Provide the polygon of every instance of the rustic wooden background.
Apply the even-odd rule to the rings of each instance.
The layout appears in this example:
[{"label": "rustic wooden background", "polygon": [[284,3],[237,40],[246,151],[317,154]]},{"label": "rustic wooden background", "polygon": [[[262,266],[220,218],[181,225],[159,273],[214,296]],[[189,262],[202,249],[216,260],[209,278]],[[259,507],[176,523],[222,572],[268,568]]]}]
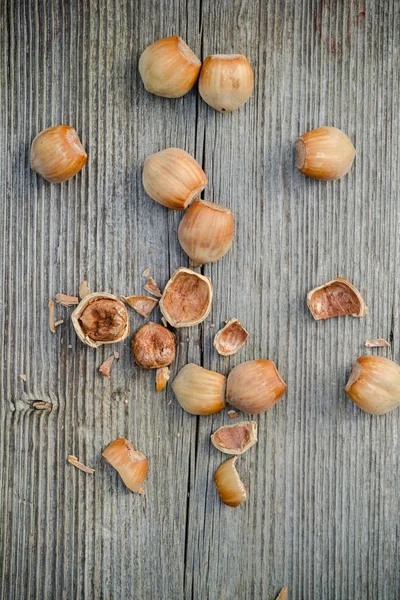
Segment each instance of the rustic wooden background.
[{"label": "rustic wooden background", "polygon": [[[345,397],[344,384],[358,354],[375,352],[399,361],[400,163],[399,142],[400,3],[396,0],[223,0],[96,0],[78,1],[0,0],[1,49],[0,130],[1,263],[0,424],[0,598],[5,599],[203,599],[222,600],[273,599],[283,585],[289,585],[290,599],[393,600],[400,597],[400,493],[399,410],[381,418],[364,414]],[[148,265],[161,286],[175,268],[189,264],[176,239],[181,214],[168,211],[145,196],[140,178],[144,157],[172,144],[193,153],[210,178],[203,197],[232,207],[238,225],[233,249],[222,261],[203,269],[214,282],[215,302],[205,325],[178,332],[178,354],[172,375],[189,360],[226,374],[237,362],[266,356],[276,361],[289,390],[272,410],[258,417],[260,442],[239,460],[238,468],[248,487],[248,501],[235,511],[220,504],[211,478],[224,457],[208,442],[211,431],[229,420],[227,412],[201,419],[182,412],[171,391],[155,394],[153,374],[134,367],[128,341],[118,347],[121,357],[108,381],[96,370],[111,348],[93,350],[79,343],[69,320],[71,309],[57,307],[57,316],[66,320],[53,336],[47,326],[47,303],[57,292],[76,293],[79,282],[88,278],[90,289],[128,295],[142,291],[141,273]],[[253,64],[256,81],[253,99],[233,114],[218,114],[202,102],[195,89],[180,100],[167,100],[145,93],[137,69],[139,55],[154,39],[179,33],[200,58],[212,53],[245,53]],[[326,123],[347,131],[358,151],[352,172],[340,182],[324,183],[304,178],[295,168],[294,143],[300,133]],[[75,126],[89,155],[84,171],[68,183],[51,185],[29,170],[29,144],[41,129],[61,122]],[[363,293],[371,311],[365,320],[345,318],[315,323],[305,305],[306,290],[338,275],[347,276]],[[129,493],[100,453],[116,436],[126,436],[150,458],[145,497]],[[230,317],[238,317],[251,333],[247,345],[233,358],[218,357],[211,344],[216,330]],[[379,335],[393,342],[390,350],[365,350],[364,340]],[[84,474],[65,462],[70,453],[96,469],[95,475]],[[51,404],[51,410],[36,410],[32,404],[39,399]],[[144,320],[130,311],[134,331]]]}]

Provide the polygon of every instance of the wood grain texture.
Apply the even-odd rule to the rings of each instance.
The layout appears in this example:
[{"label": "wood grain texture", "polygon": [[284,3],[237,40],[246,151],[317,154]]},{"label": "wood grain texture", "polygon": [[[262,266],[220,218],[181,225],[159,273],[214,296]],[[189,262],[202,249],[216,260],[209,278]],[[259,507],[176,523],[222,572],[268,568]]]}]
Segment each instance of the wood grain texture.
[{"label": "wood grain texture", "polygon": [[[400,507],[399,410],[380,418],[364,414],[347,399],[343,388],[356,356],[369,352],[399,360],[399,192],[400,4],[396,0],[215,2],[211,0],[46,2],[2,0],[1,4],[0,139],[1,248],[0,273],[0,389],[0,598],[105,598],[247,600],[272,599],[288,584],[290,599],[391,600],[400,596]],[[96,370],[115,347],[93,350],[78,342],[69,318],[72,309],[56,305],[56,317],[66,320],[53,336],[47,326],[47,303],[58,292],[76,294],[80,281],[88,278],[90,290],[127,295],[142,293],[142,271],[151,264],[153,277],[162,286],[177,267],[189,264],[176,239],[180,215],[151,202],[141,186],[141,169],[146,155],[169,146],[183,147],[200,161],[210,181],[202,197],[228,205],[237,217],[234,248],[219,262],[201,269],[214,283],[215,300],[211,314],[202,326],[177,332],[178,350],[171,378],[188,360],[227,374],[234,365],[249,358],[273,358],[289,388],[275,408],[258,417],[259,443],[238,460],[238,469],[248,487],[248,501],[235,511],[220,504],[211,478],[224,457],[209,442],[209,433],[230,420],[226,412],[205,419],[182,412],[170,389],[156,395],[154,374],[134,367],[128,341],[117,347],[122,359],[114,364],[110,381]],[[169,34],[180,34],[200,58],[212,53],[246,53],[254,67],[256,83],[253,99],[233,114],[218,114],[202,102],[195,89],[177,101],[145,94],[137,69],[138,56],[150,42]],[[339,182],[323,183],[304,178],[295,168],[294,143],[299,134],[325,123],[345,130],[358,150],[352,172]],[[29,169],[29,144],[41,129],[59,123],[75,125],[88,152],[88,164],[75,179],[60,185],[49,185]],[[341,318],[315,323],[305,305],[306,291],[338,275],[346,276],[363,292],[370,314],[364,319]],[[150,458],[145,497],[129,493],[100,453],[116,436],[125,436]],[[235,357],[218,357],[211,341],[225,319],[238,317],[251,334],[247,343]],[[391,349],[365,349],[364,341],[375,336],[391,340]],[[93,475],[82,473],[66,462],[69,453],[96,470]],[[133,331],[144,321],[129,311]],[[51,410],[34,408],[35,400],[51,403]]]}]

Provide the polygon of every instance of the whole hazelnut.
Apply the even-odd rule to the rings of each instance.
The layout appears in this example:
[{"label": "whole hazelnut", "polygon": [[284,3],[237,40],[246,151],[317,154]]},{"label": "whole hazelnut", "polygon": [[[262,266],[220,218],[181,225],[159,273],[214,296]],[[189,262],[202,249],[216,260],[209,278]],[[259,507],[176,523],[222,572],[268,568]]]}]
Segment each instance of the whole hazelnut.
[{"label": "whole hazelnut", "polygon": [[166,327],[152,322],[148,322],[137,331],[132,341],[132,351],[137,364],[144,368],[151,369],[157,369],[170,365],[175,358],[175,337]]}]

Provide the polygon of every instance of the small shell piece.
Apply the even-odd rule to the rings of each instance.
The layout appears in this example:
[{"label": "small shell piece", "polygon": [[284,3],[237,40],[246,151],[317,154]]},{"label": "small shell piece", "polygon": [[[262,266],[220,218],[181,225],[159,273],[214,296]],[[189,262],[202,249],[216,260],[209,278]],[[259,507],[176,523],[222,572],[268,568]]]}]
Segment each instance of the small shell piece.
[{"label": "small shell piece", "polygon": [[137,364],[144,368],[151,369],[165,367],[171,364],[175,358],[175,338],[171,331],[163,326],[152,322],[148,322],[137,331],[132,341],[132,351]]},{"label": "small shell piece", "polygon": [[147,281],[145,285],[143,286],[146,291],[157,297],[161,297],[163,295],[162,294],[155,280],[151,277],[147,280]]},{"label": "small shell piece", "polygon": [[124,304],[114,295],[104,292],[90,293],[81,301],[72,314],[71,319],[76,332],[80,340],[90,346],[96,348],[104,344],[109,344],[123,341],[128,335],[130,330],[127,310]]},{"label": "small shell piece", "polygon": [[251,65],[246,57],[242,55],[212,55],[205,58],[201,71],[199,81],[199,92],[203,100],[216,110],[223,112],[229,112],[238,108],[246,102],[250,97],[253,91],[254,85],[254,77]]},{"label": "small shell piece", "polygon": [[334,127],[321,127],[306,133],[299,138],[296,143],[297,165],[299,170],[305,175],[315,179],[324,180],[333,180],[338,179],[348,173],[352,166],[356,151],[348,136],[340,130]]},{"label": "small shell piece", "polygon": [[113,354],[102,363],[99,368],[99,372],[103,375],[107,377],[111,377],[111,369],[115,358],[114,354]]},{"label": "small shell piece", "polygon": [[140,493],[141,487],[146,478],[148,467],[148,460],[146,456],[136,449],[134,445],[125,438],[118,438],[112,442],[104,451],[102,455],[118,472],[127,488],[134,492]]},{"label": "small shell piece", "polygon": [[143,185],[146,192],[152,199],[166,207],[176,210],[182,210],[188,206],[201,192],[207,184],[207,178],[203,170],[199,164],[190,154],[183,150],[178,148],[168,148],[146,158],[143,170]]},{"label": "small shell piece", "polygon": [[214,479],[221,501],[225,504],[231,507],[237,507],[246,500],[247,496],[246,489],[240,478],[236,468],[235,463],[238,457],[236,456],[227,460],[219,466],[214,475]]},{"label": "small shell piece", "polygon": [[257,423],[254,421],[248,421],[246,422],[240,422],[230,425],[225,425],[218,428],[211,436],[211,441],[217,449],[224,453],[234,455],[241,455],[254,445],[257,441]]},{"label": "small shell piece", "polygon": [[79,300],[78,297],[74,296],[67,295],[62,293],[57,293],[55,297],[56,302],[64,306],[68,307],[79,304]]},{"label": "small shell piece", "polygon": [[214,346],[219,354],[223,356],[229,356],[235,354],[246,342],[249,334],[241,324],[239,320],[233,317],[225,326],[225,327],[218,331],[214,339]]},{"label": "small shell piece", "polygon": [[199,75],[202,63],[195,55],[181,37],[177,36],[171,36],[159,40],[147,47],[142,54],[139,61],[139,71],[146,90],[156,95],[168,98],[177,98],[182,96],[188,92],[194,85]]},{"label": "small shell piece", "polygon": [[156,390],[157,392],[161,392],[166,386],[170,378],[170,371],[168,367],[162,367],[157,369],[156,374]]},{"label": "small shell piece", "polygon": [[277,600],[285,600],[287,599],[288,591],[288,587],[283,587],[276,599]]},{"label": "small shell piece", "polygon": [[77,133],[73,127],[64,125],[59,125],[44,130],[36,136],[32,143],[31,152],[31,168],[38,173],[46,180],[52,183],[60,183],[68,180],[78,173],[86,163],[87,155],[81,143]]},{"label": "small shell piece", "polygon": [[259,414],[271,408],[282,396],[286,390],[286,385],[281,378],[273,361],[269,360],[252,360],[237,365],[230,373],[227,382],[227,402],[239,410],[251,414]]},{"label": "small shell piece", "polygon": [[186,211],[182,219],[178,229],[178,238],[182,247],[191,260],[192,266],[199,266],[216,261],[223,257],[231,248],[234,232],[234,218],[230,209],[214,203],[203,200],[196,200]]},{"label": "small shell piece", "polygon": [[137,313],[146,318],[148,317],[157,304],[159,300],[146,296],[131,296],[129,297],[121,296],[121,299],[137,312]]},{"label": "small shell piece", "polygon": [[170,325],[177,328],[193,326],[198,324],[205,320],[211,309],[213,293],[211,280],[207,277],[186,268],[178,268],[174,273],[166,285],[160,301],[160,309],[163,315]]},{"label": "small shell piece", "polygon": [[368,356],[360,356],[355,363],[346,386],[345,391],[354,403],[360,408],[366,412],[375,415],[384,415],[400,405],[400,366],[396,363],[383,357],[370,355]]},{"label": "small shell piece", "polygon": [[76,456],[72,455],[68,455],[68,459],[67,457],[68,462],[80,470],[87,473],[92,474],[96,471],[92,468],[88,467],[79,461]]},{"label": "small shell piece", "polygon": [[339,316],[350,315],[354,317],[363,317],[367,315],[368,310],[360,293],[349,281],[341,277],[338,277],[314,289],[307,293],[307,305],[315,320],[320,320]]},{"label": "small shell piece", "polygon": [[365,346],[369,348],[380,347],[390,347],[390,343],[385,340],[386,339],[381,338],[377,338],[377,339],[366,340],[365,342]]},{"label": "small shell piece", "polygon": [[89,293],[88,282],[87,280],[83,280],[79,286],[79,291],[78,289],[79,296],[81,299],[82,301]]},{"label": "small shell piece", "polygon": [[216,372],[205,369],[192,363],[189,363],[183,367],[173,381],[172,388],[178,401],[182,408],[191,414],[198,415],[205,415],[217,413],[225,407],[225,399],[226,377]]}]

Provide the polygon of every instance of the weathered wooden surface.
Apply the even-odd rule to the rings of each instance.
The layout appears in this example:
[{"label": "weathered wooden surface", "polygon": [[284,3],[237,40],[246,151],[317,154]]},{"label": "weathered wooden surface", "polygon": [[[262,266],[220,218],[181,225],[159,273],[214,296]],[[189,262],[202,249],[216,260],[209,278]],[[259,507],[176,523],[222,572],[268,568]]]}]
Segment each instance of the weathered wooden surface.
[{"label": "weathered wooden surface", "polygon": [[[391,600],[400,596],[399,543],[400,485],[399,410],[379,419],[360,412],[342,391],[356,355],[373,352],[399,360],[399,236],[400,214],[399,138],[400,3],[396,0],[215,2],[210,0],[46,2],[1,0],[0,172],[1,232],[0,576],[0,598],[19,598],[272,599],[285,584],[292,599]],[[209,433],[229,419],[225,411],[211,418],[195,418],[181,411],[170,391],[155,395],[153,374],[134,368],[128,342],[118,349],[122,354],[109,382],[96,371],[110,349],[93,350],[78,342],[69,320],[70,308],[56,308],[66,323],[52,336],[47,327],[47,301],[58,292],[76,293],[79,282],[87,277],[91,289],[140,294],[143,269],[149,265],[162,286],[176,267],[188,264],[176,238],[180,216],[147,199],[141,184],[141,168],[146,155],[170,145],[185,148],[201,162],[210,180],[203,197],[231,206],[238,220],[234,248],[221,262],[203,269],[213,279],[216,302],[204,326],[178,332],[179,350],[173,374],[189,360],[226,373],[234,364],[250,358],[274,358],[288,386],[288,392],[272,411],[258,417],[260,442],[237,465],[249,489],[247,503],[235,511],[220,504],[211,478],[224,457],[209,444]],[[138,56],[151,41],[172,33],[182,35],[199,57],[218,52],[247,54],[255,68],[255,97],[235,114],[217,114],[203,103],[195,90],[180,100],[165,100],[145,93],[137,69]],[[293,146],[298,134],[325,123],[347,131],[358,151],[352,173],[339,182],[325,183],[305,179],[295,168]],[[29,145],[40,129],[62,122],[75,125],[89,154],[87,166],[72,182],[50,186],[29,169]],[[305,306],[305,291],[339,274],[349,277],[364,293],[371,312],[365,320],[347,318],[315,323]],[[150,469],[144,497],[129,493],[100,453],[111,440],[124,434],[150,457]],[[224,319],[239,317],[252,335],[238,356],[222,359],[212,348],[212,338]],[[391,350],[365,350],[363,340],[379,336],[392,340]],[[88,476],[65,462],[70,453],[97,470]],[[36,399],[52,403],[52,410],[39,411],[31,405]],[[133,329],[142,324],[142,318],[131,312]]]}]

